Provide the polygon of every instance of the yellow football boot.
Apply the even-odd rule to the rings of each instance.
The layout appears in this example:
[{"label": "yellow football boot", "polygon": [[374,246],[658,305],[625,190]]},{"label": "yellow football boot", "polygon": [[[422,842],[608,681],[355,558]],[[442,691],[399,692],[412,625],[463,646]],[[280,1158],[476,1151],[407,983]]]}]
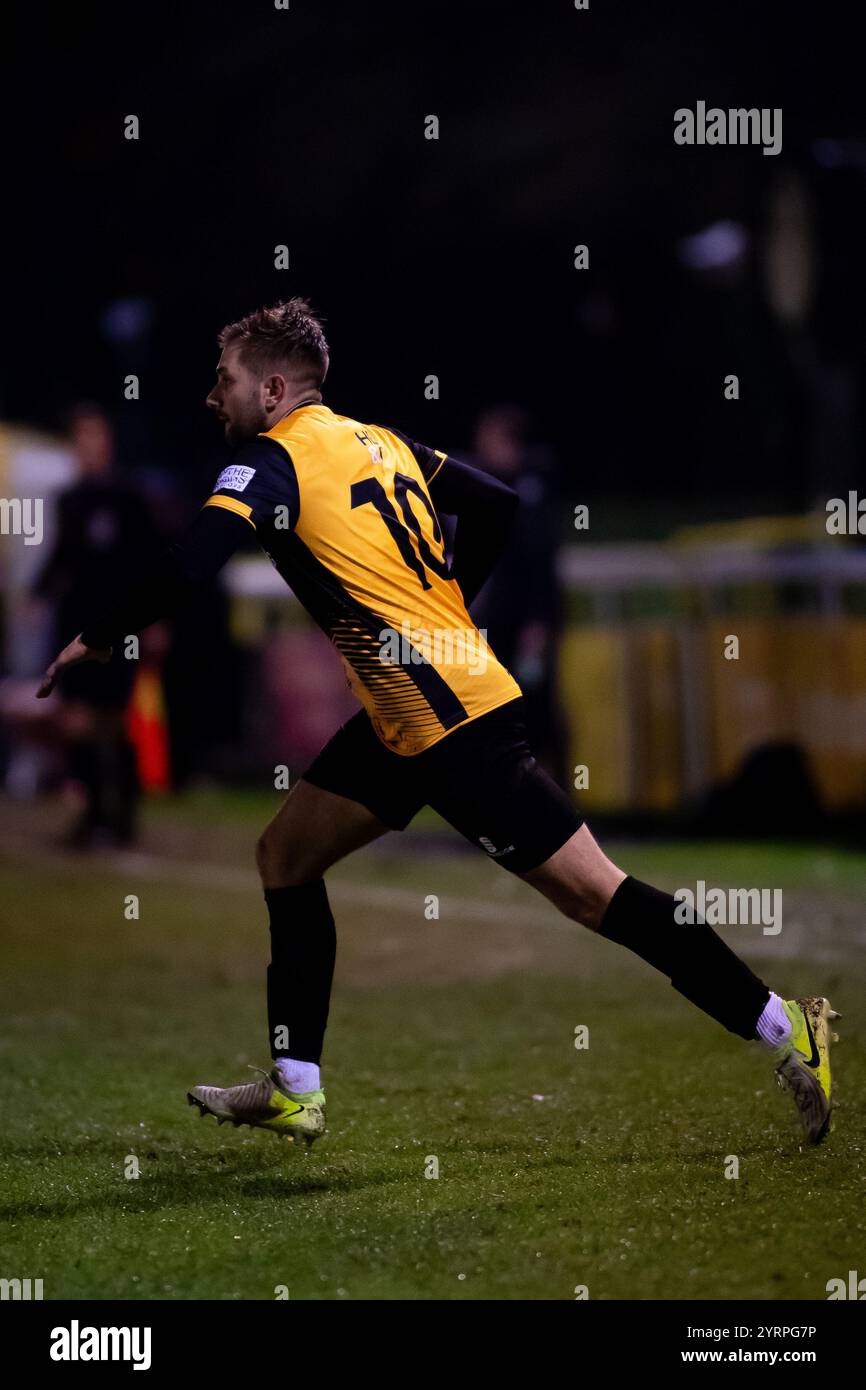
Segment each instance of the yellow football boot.
[{"label": "yellow football boot", "polygon": [[817,1145],[830,1133],[832,1107],[831,1086],[830,1043],[838,1040],[838,1034],[830,1030],[829,1023],[841,1017],[831,1006],[826,998],[818,996],[782,1002],[792,1026],[791,1035],[774,1053],[779,1086],[791,1092],[807,1142]]},{"label": "yellow football boot", "polygon": [[267,1129],[294,1142],[295,1137],[303,1137],[308,1146],[325,1131],[325,1095],[322,1089],[300,1094],[287,1091],[276,1071],[269,1074],[262,1071],[263,1080],[222,1088],[204,1085],[193,1087],[187,1094],[188,1103],[197,1105],[201,1115],[213,1114],[220,1124],[230,1121],[235,1127],[245,1125]]}]

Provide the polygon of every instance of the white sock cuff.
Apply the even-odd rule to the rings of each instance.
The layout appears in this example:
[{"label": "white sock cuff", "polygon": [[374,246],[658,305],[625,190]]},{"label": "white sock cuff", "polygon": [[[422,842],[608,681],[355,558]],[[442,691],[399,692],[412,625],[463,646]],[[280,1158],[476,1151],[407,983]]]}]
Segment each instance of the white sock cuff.
[{"label": "white sock cuff", "polygon": [[302,1093],[320,1089],[320,1070],[319,1065],[289,1057],[282,1057],[276,1060],[275,1066],[284,1086],[290,1091],[297,1093]]},{"label": "white sock cuff", "polygon": [[785,1010],[781,997],[772,992],[756,1025],[756,1031],[758,1038],[772,1048],[779,1047],[791,1034],[791,1022]]}]

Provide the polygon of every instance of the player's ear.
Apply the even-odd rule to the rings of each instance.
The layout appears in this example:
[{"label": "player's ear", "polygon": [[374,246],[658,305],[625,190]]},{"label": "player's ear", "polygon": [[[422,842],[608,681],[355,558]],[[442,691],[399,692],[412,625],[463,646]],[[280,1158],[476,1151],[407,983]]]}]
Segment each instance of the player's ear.
[{"label": "player's ear", "polygon": [[272,374],[263,381],[265,399],[268,404],[276,405],[280,404],[287,394],[288,386],[285,378],[278,374]]}]

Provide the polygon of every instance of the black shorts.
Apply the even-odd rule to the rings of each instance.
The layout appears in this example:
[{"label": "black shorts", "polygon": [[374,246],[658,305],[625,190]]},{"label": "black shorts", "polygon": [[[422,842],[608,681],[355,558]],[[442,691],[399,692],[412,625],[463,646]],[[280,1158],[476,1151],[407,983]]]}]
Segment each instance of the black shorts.
[{"label": "black shorts", "polygon": [[303,775],[305,781],[362,804],[391,829],[403,830],[423,806],[430,805],[461,834],[510,871],[521,874],[544,863],[584,822],[567,795],[537,763],[526,741],[522,698],[516,699],[459,727],[428,749],[411,757],[391,752],[377,736],[365,711],[359,712],[337,731]]}]

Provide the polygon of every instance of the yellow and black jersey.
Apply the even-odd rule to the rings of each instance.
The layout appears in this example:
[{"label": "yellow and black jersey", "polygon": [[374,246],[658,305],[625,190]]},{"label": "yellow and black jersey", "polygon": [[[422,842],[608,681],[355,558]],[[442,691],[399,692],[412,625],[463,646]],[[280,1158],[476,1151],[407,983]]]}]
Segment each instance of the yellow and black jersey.
[{"label": "yellow and black jersey", "polygon": [[489,649],[467,611],[460,585],[449,566],[435,500],[438,474],[452,464],[444,454],[411,441],[395,429],[360,422],[335,413],[320,402],[299,405],[268,432],[242,446],[219,476],[206,507],[222,508],[246,519],[255,529],[258,541],[303,605],[339,651],[351,685],[384,744],[397,753],[413,756],[436,743],[454,728],[520,696],[519,686]]}]

